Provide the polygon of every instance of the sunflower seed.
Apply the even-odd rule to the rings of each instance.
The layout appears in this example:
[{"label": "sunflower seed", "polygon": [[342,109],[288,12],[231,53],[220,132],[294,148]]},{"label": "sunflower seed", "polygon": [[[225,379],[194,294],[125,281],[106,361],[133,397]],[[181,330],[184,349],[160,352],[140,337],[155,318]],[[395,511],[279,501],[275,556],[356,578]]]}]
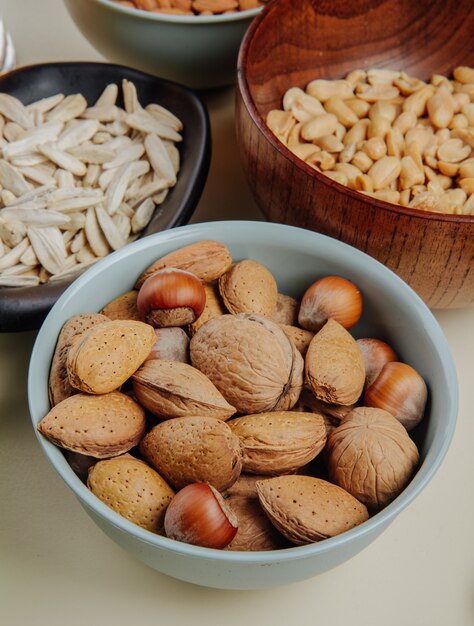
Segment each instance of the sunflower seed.
[{"label": "sunflower seed", "polygon": [[91,120],[95,120],[99,122],[105,123],[112,122],[122,119],[122,110],[118,107],[114,105],[101,105],[97,106],[93,106],[86,109],[82,115],[83,118]]},{"label": "sunflower seed", "polygon": [[95,106],[111,106],[116,104],[118,93],[118,87],[116,83],[112,83],[107,85],[95,103]]},{"label": "sunflower seed", "polygon": [[57,183],[54,177],[47,173],[39,167],[34,167],[24,166],[17,169],[25,178],[30,180],[41,185],[53,185]]},{"label": "sunflower seed", "polygon": [[99,258],[95,257],[85,262],[81,262],[75,265],[75,266],[55,275],[51,276],[49,279],[52,283],[63,279],[78,275],[84,271],[99,260]]},{"label": "sunflower seed", "polygon": [[123,79],[122,82],[122,88],[124,104],[125,111],[128,113],[134,113],[142,108],[138,100],[137,91],[135,86],[133,82]]},{"label": "sunflower seed", "polygon": [[161,179],[157,179],[147,184],[142,186],[140,190],[136,196],[132,198],[127,198],[127,194],[125,197],[126,201],[130,203],[133,208],[139,206],[146,198],[150,197],[159,192],[169,187],[168,181]]},{"label": "sunflower seed", "polygon": [[131,221],[129,217],[120,212],[120,207],[118,211],[112,218],[112,219],[118,230],[121,236],[124,241],[128,238],[131,232]]},{"label": "sunflower seed", "polygon": [[57,147],[61,150],[67,150],[77,146],[86,141],[90,140],[96,133],[99,127],[98,120],[92,120],[75,121],[74,125],[67,126],[59,137],[57,143]]},{"label": "sunflower seed", "polygon": [[31,190],[32,190],[32,185],[28,183],[20,172],[6,161],[2,159],[0,162],[0,183],[3,188],[10,191],[18,197]]},{"label": "sunflower seed", "polygon": [[22,126],[21,126],[15,122],[9,122],[4,125],[3,131],[3,135],[5,139],[9,142],[13,142],[22,138],[25,132]]},{"label": "sunflower seed", "polygon": [[26,235],[26,226],[22,222],[15,219],[7,221],[5,218],[1,217],[0,222],[0,240],[11,248],[22,242]]},{"label": "sunflower seed", "polygon": [[0,258],[0,270],[4,270],[17,264],[23,254],[29,246],[29,242],[26,236],[21,242],[11,249]]},{"label": "sunflower seed", "polygon": [[148,159],[156,175],[169,181],[172,186],[176,183],[176,176],[173,164],[166,148],[162,141],[157,135],[150,134],[145,137],[144,144]]},{"label": "sunflower seed", "polygon": [[17,122],[22,128],[27,129],[33,128],[33,121],[31,115],[22,103],[15,97],[5,93],[0,93],[0,113],[6,118],[14,122]]},{"label": "sunflower seed", "polygon": [[87,109],[87,101],[81,93],[67,96],[57,105],[47,113],[46,118],[49,121],[58,120],[64,122],[69,121],[81,115]]},{"label": "sunflower seed", "polygon": [[92,207],[88,209],[86,214],[85,233],[87,240],[92,250],[97,257],[102,257],[108,254],[110,250],[108,243],[98,223],[95,210]]},{"label": "sunflower seed", "polygon": [[47,157],[54,163],[60,167],[71,172],[77,176],[84,176],[87,171],[86,165],[70,154],[59,149],[52,143],[46,143],[38,146],[38,150]]},{"label": "sunflower seed", "polygon": [[63,122],[57,121],[52,122],[48,122],[39,127],[34,128],[25,132],[22,138],[8,144],[4,149],[4,157],[9,160],[15,157],[24,156],[34,153],[38,145],[52,141],[56,141],[60,134],[64,126]]},{"label": "sunflower seed", "polygon": [[127,188],[128,187],[133,169],[133,163],[127,163],[118,168],[114,176],[107,189],[106,196],[106,208],[109,215],[113,215],[118,209],[124,198]]},{"label": "sunflower seed", "polygon": [[70,218],[62,213],[57,211],[45,209],[26,209],[19,207],[12,208],[8,208],[0,209],[0,217],[7,220],[17,220],[23,222],[25,225],[39,227],[61,226],[66,225],[70,222]]},{"label": "sunflower seed", "polygon": [[61,233],[57,227],[48,227],[42,228],[28,227],[27,234],[36,255],[42,266],[46,268],[48,272],[54,275],[62,271],[66,260],[67,254],[64,242]]},{"label": "sunflower seed", "polygon": [[169,125],[177,131],[183,130],[183,124],[181,120],[167,109],[156,103],[151,103],[145,107],[145,110],[158,120],[164,123]]},{"label": "sunflower seed", "polygon": [[29,287],[39,285],[40,281],[39,277],[29,276],[8,276],[2,275],[0,278],[0,287]]},{"label": "sunflower seed", "polygon": [[121,151],[111,160],[103,162],[103,170],[114,169],[126,163],[130,163],[139,160],[145,151],[145,146],[141,143],[135,143],[127,148]]},{"label": "sunflower seed", "polygon": [[[84,230],[80,230],[74,237],[71,242],[71,244],[70,249],[72,253],[78,253],[86,244],[86,238]],[[85,221],[84,224],[85,226]]]},{"label": "sunflower seed", "polygon": [[120,233],[116,225],[109,214],[103,207],[97,206],[95,209],[98,222],[110,246],[113,250],[117,250],[124,246],[125,242]]},{"label": "sunflower seed", "polygon": [[52,96],[41,99],[25,106],[26,110],[31,113],[31,112],[38,111],[42,113],[46,113],[55,107],[64,99],[64,94],[59,93]]},{"label": "sunflower seed", "polygon": [[39,264],[39,262],[37,258],[31,245],[30,244],[24,253],[20,258],[20,263],[24,264],[25,265],[34,266]]},{"label": "sunflower seed", "polygon": [[141,110],[133,113],[129,113],[125,118],[125,122],[130,127],[141,131],[147,134],[152,133],[156,134],[164,139],[169,139],[176,142],[182,141],[182,136],[173,129],[160,122],[145,110]]},{"label": "sunflower seed", "polygon": [[131,220],[131,229],[134,234],[136,234],[145,228],[149,223],[155,209],[155,204],[151,198],[146,198],[137,208],[134,215]]}]

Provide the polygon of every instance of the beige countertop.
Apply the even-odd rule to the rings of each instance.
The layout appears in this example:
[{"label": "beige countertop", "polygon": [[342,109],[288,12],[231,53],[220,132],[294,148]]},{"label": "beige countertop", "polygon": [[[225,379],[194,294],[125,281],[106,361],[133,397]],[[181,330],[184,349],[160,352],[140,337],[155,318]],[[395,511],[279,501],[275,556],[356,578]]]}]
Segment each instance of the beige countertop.
[{"label": "beige countertop", "polygon": [[[424,492],[376,541],[349,562],[321,576],[279,589],[241,592],[220,591],[202,588],[168,578],[133,559],[99,530],[51,468],[38,445],[30,423],[26,397],[27,365],[36,333],[2,334],[0,340],[0,621],[4,626],[110,624],[148,623],[159,624],[255,624],[294,625],[311,624],[365,626],[472,626],[474,622],[474,541],[472,536],[474,459],[472,449],[474,438],[474,313],[473,309],[434,312],[451,346],[459,377],[460,403],[457,430],[444,463]],[[202,199],[193,217],[194,222],[219,219],[262,219],[243,178],[234,137],[232,87],[203,95],[210,112],[213,136],[213,156],[210,174]],[[0,0],[0,10],[15,41],[19,64],[52,60],[100,60],[99,56],[79,34],[59,0]]]}]

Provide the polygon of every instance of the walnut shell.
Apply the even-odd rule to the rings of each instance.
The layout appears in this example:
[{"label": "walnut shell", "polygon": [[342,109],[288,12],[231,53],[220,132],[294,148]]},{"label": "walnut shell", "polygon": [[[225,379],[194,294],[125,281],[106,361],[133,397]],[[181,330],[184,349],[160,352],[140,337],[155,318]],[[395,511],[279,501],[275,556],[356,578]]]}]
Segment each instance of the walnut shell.
[{"label": "walnut shell", "polygon": [[338,486],[318,478],[301,475],[290,475],[271,478],[257,482],[256,486],[259,499],[262,506],[271,521],[275,526],[288,540],[297,545],[302,545],[335,536],[358,525],[368,519],[368,512],[365,506],[344,490]]},{"label": "walnut shell", "polygon": [[130,397],[117,391],[100,395],[91,395],[79,393],[67,398],[52,408],[44,418],[38,423],[38,431],[56,445],[77,452],[97,458],[106,458],[125,453],[137,444],[142,438],[145,431],[145,416],[143,408]]},{"label": "walnut shell", "polygon": [[328,439],[328,466],[330,479],[346,490],[372,510],[379,510],[393,500],[405,487],[411,478],[419,460],[419,454],[416,446],[398,420],[385,410],[366,407],[359,407],[352,410],[332,432]]},{"label": "walnut shell", "polygon": [[92,328],[82,334],[70,348],[67,359],[67,368],[70,385],[86,393],[99,394],[107,393],[118,388],[137,370],[147,357],[156,339],[153,327],[142,322],[129,320],[113,320]]},{"label": "walnut shell", "polygon": [[212,417],[225,420],[235,413],[235,408],[228,403],[216,387],[202,372],[188,364],[176,361],[171,361],[159,359],[152,359],[146,361],[132,377],[134,393],[138,401],[153,414],[163,419],[168,419],[195,415]]},{"label": "walnut shell", "polygon": [[52,407],[67,398],[79,391],[70,385],[67,369],[67,357],[71,346],[80,334],[96,325],[109,321],[104,315],[92,313],[94,314],[82,314],[74,316],[67,320],[63,326],[60,332],[53,356],[49,378],[49,398]]},{"label": "walnut shell", "polygon": [[230,253],[225,244],[217,241],[209,240],[202,240],[176,250],[155,261],[151,266],[144,271],[137,281],[135,289],[139,289],[146,279],[158,270],[169,267],[190,271],[197,276],[204,282],[211,282],[221,276],[230,267],[232,260]]},{"label": "walnut shell", "polygon": [[224,315],[211,319],[198,330],[190,342],[191,363],[209,377],[229,403],[242,413],[256,413],[274,410],[290,410],[297,400],[303,384],[303,359],[293,344],[277,324],[262,316],[241,313],[236,315]]},{"label": "walnut shell", "polygon": [[305,465],[315,458],[324,447],[326,442],[326,430],[323,417],[319,414],[285,411],[276,411],[272,412],[248,415],[231,420],[229,424],[234,434],[239,437],[242,451],[242,468],[244,472],[267,475],[276,475],[290,473]]},{"label": "walnut shell", "polygon": [[351,405],[358,400],[363,390],[365,379],[365,367],[363,357],[356,341],[349,332],[335,320],[329,319],[323,327],[313,338],[306,353],[305,364],[305,371],[307,380],[316,398],[330,404]]},{"label": "walnut shell", "polygon": [[174,491],[158,473],[142,461],[128,454],[98,462],[90,469],[87,484],[92,493],[113,510],[132,522],[150,531],[157,533],[163,533],[164,527],[164,518],[167,507],[174,495]]},{"label": "walnut shell", "polygon": [[225,490],[237,480],[241,471],[241,453],[239,441],[225,422],[209,417],[197,417],[182,417],[160,423],[149,432],[140,443],[140,451],[148,462],[172,485],[178,490],[189,484],[196,482],[208,482],[219,491]]},{"label": "walnut shell", "polygon": [[269,270],[261,264],[251,259],[246,259],[231,266],[219,279],[219,290],[225,305],[230,313],[255,313],[262,316],[271,317],[275,311],[277,300],[278,291],[275,279]]}]

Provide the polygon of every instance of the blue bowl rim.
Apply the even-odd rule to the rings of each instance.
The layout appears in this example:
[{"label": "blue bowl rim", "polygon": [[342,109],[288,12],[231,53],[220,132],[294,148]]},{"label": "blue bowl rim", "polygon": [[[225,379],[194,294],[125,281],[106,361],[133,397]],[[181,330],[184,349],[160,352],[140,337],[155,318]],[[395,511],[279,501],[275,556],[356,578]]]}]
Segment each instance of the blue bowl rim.
[{"label": "blue bowl rim", "polygon": [[[287,562],[310,558],[334,549],[340,549],[354,540],[369,540],[372,535],[379,533],[420,494],[438,470],[447,452],[455,430],[458,407],[458,387],[456,369],[446,337],[433,314],[417,294],[400,278],[388,268],[368,255],[349,245],[324,235],[293,226],[263,222],[230,220],[217,222],[207,222],[183,226],[151,235],[107,256],[84,273],[65,291],[51,310],[38,333],[31,356],[28,375],[28,400],[31,419],[36,436],[45,454],[59,475],[85,507],[90,509],[121,532],[129,533],[139,540],[156,548],[189,557],[195,557],[233,564],[267,564]],[[176,243],[177,247],[202,239],[213,238],[213,229],[228,228],[237,225],[252,229],[253,233],[260,230],[273,241],[284,242],[290,231],[298,235],[300,248],[309,250],[315,246],[322,250],[329,247],[341,257],[351,256],[351,262],[362,266],[370,274],[382,274],[385,281],[404,291],[412,299],[414,315],[422,319],[433,341],[443,353],[442,365],[450,398],[451,413],[447,415],[441,443],[436,451],[429,450],[424,461],[409,484],[397,498],[382,510],[357,527],[336,536],[317,543],[265,552],[240,552],[210,549],[183,543],[153,533],[134,524],[113,511],[93,495],[69,467],[65,474],[60,460],[62,452],[38,432],[36,426],[40,419],[35,419],[32,382],[43,336],[47,336],[50,326],[54,327],[54,317],[66,301],[74,298],[81,289],[96,273],[104,271],[121,259],[133,255],[136,249],[152,246],[162,239]],[[188,233],[192,236],[192,240],[185,240]]]}]

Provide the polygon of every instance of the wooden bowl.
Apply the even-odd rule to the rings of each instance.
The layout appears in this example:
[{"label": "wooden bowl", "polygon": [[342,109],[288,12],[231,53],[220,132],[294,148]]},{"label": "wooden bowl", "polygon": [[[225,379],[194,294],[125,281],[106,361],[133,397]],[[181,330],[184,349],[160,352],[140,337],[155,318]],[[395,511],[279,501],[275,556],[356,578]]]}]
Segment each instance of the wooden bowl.
[{"label": "wooden bowl", "polygon": [[304,87],[315,78],[337,79],[357,68],[385,67],[404,71],[426,80],[434,73],[449,75],[457,65],[474,65],[472,37],[474,30],[474,9],[470,0],[386,0],[352,0],[348,3],[329,0],[299,0],[297,11],[293,0],[273,0],[252,23],[242,43],[238,64],[238,87],[236,117],[237,133],[241,157],[248,181],[258,203],[267,219],[311,229],[339,239],[375,257],[407,281],[430,307],[439,308],[463,307],[474,303],[474,216],[448,215],[405,208],[367,197],[335,182],[312,169],[281,144],[265,124],[266,115],[271,109],[282,108],[282,95],[292,86]]}]

